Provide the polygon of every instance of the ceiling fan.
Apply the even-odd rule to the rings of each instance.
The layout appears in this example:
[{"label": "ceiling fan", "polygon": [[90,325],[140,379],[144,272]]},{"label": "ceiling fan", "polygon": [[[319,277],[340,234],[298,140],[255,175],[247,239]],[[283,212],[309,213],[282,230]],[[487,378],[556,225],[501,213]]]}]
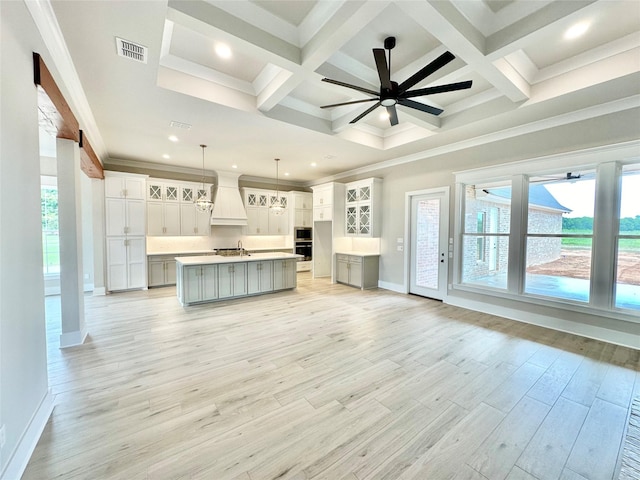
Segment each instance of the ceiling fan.
[{"label": "ceiling fan", "polygon": [[[435,115],[441,114],[444,110],[411,100],[414,97],[466,89],[472,87],[472,81],[467,81],[412,90],[409,89],[453,60],[455,56],[448,51],[444,53],[400,84],[390,80],[391,51],[396,45],[396,37],[387,37],[384,41],[384,49],[374,48],[373,53],[381,85],[379,92],[324,77],[322,81],[353,89],[376,97],[322,106],[319,108],[329,108],[346,105],[375,101],[374,105],[349,122],[354,124],[380,106],[386,107],[392,127],[398,124],[396,105],[404,106]],[[387,63],[385,48],[389,53],[389,62]]]}]

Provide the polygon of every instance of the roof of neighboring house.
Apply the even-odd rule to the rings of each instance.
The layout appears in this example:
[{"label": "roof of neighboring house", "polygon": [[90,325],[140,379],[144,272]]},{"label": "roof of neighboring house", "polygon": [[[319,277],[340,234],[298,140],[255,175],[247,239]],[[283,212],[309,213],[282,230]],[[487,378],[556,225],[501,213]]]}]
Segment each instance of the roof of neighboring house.
[{"label": "roof of neighboring house", "polygon": [[[530,184],[529,187],[529,204],[554,209],[564,212],[571,212],[572,210],[560,204],[552,194],[548,191],[544,185]],[[489,194],[504,198],[511,198],[511,187],[502,187],[504,188],[499,188],[487,190]]]}]

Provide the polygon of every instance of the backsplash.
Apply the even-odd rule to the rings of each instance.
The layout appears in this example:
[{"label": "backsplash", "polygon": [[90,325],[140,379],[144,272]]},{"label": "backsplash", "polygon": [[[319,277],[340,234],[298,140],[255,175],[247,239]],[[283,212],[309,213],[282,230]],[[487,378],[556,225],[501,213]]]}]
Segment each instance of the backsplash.
[{"label": "backsplash", "polygon": [[153,254],[206,251],[221,248],[237,248],[238,240],[242,241],[243,249],[293,248],[293,239],[291,235],[287,236],[248,236],[243,234],[244,228],[239,226],[212,226],[210,236],[173,236],[167,237],[147,236],[147,254]]}]

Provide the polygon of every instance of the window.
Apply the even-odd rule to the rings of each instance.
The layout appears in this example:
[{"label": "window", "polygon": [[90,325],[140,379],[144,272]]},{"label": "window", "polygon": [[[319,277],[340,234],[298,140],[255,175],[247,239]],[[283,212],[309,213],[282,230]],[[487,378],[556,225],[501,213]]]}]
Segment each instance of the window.
[{"label": "window", "polygon": [[507,285],[508,256],[511,201],[511,187],[509,183],[487,185],[465,185],[465,218],[463,236],[463,259],[462,282],[504,289]]},{"label": "window", "polygon": [[640,203],[639,199],[640,185],[640,170],[636,164],[635,169],[630,166],[623,170],[621,185],[621,197],[619,231],[617,238],[617,252],[615,298],[615,307],[624,309],[640,310]]},{"label": "window", "polygon": [[58,193],[57,186],[44,183],[52,183],[43,179],[41,190],[42,235],[43,245],[43,270],[45,275],[50,274],[59,274],[60,270],[59,236],[58,225]]},{"label": "window", "polygon": [[526,256],[525,293],[562,298],[575,301],[589,302],[595,194],[595,171],[589,171],[578,174],[568,173],[560,177],[534,177],[529,180]]}]

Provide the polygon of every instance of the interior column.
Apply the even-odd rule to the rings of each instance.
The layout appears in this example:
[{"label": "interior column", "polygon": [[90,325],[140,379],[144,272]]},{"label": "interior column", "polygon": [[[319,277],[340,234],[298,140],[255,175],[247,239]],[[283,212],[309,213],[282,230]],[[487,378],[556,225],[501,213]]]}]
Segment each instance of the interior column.
[{"label": "interior column", "polygon": [[63,348],[82,344],[87,336],[84,314],[84,289],[82,255],[81,176],[79,144],[72,140],[57,138],[58,205],[59,229],[61,304],[61,324],[60,347]]}]

